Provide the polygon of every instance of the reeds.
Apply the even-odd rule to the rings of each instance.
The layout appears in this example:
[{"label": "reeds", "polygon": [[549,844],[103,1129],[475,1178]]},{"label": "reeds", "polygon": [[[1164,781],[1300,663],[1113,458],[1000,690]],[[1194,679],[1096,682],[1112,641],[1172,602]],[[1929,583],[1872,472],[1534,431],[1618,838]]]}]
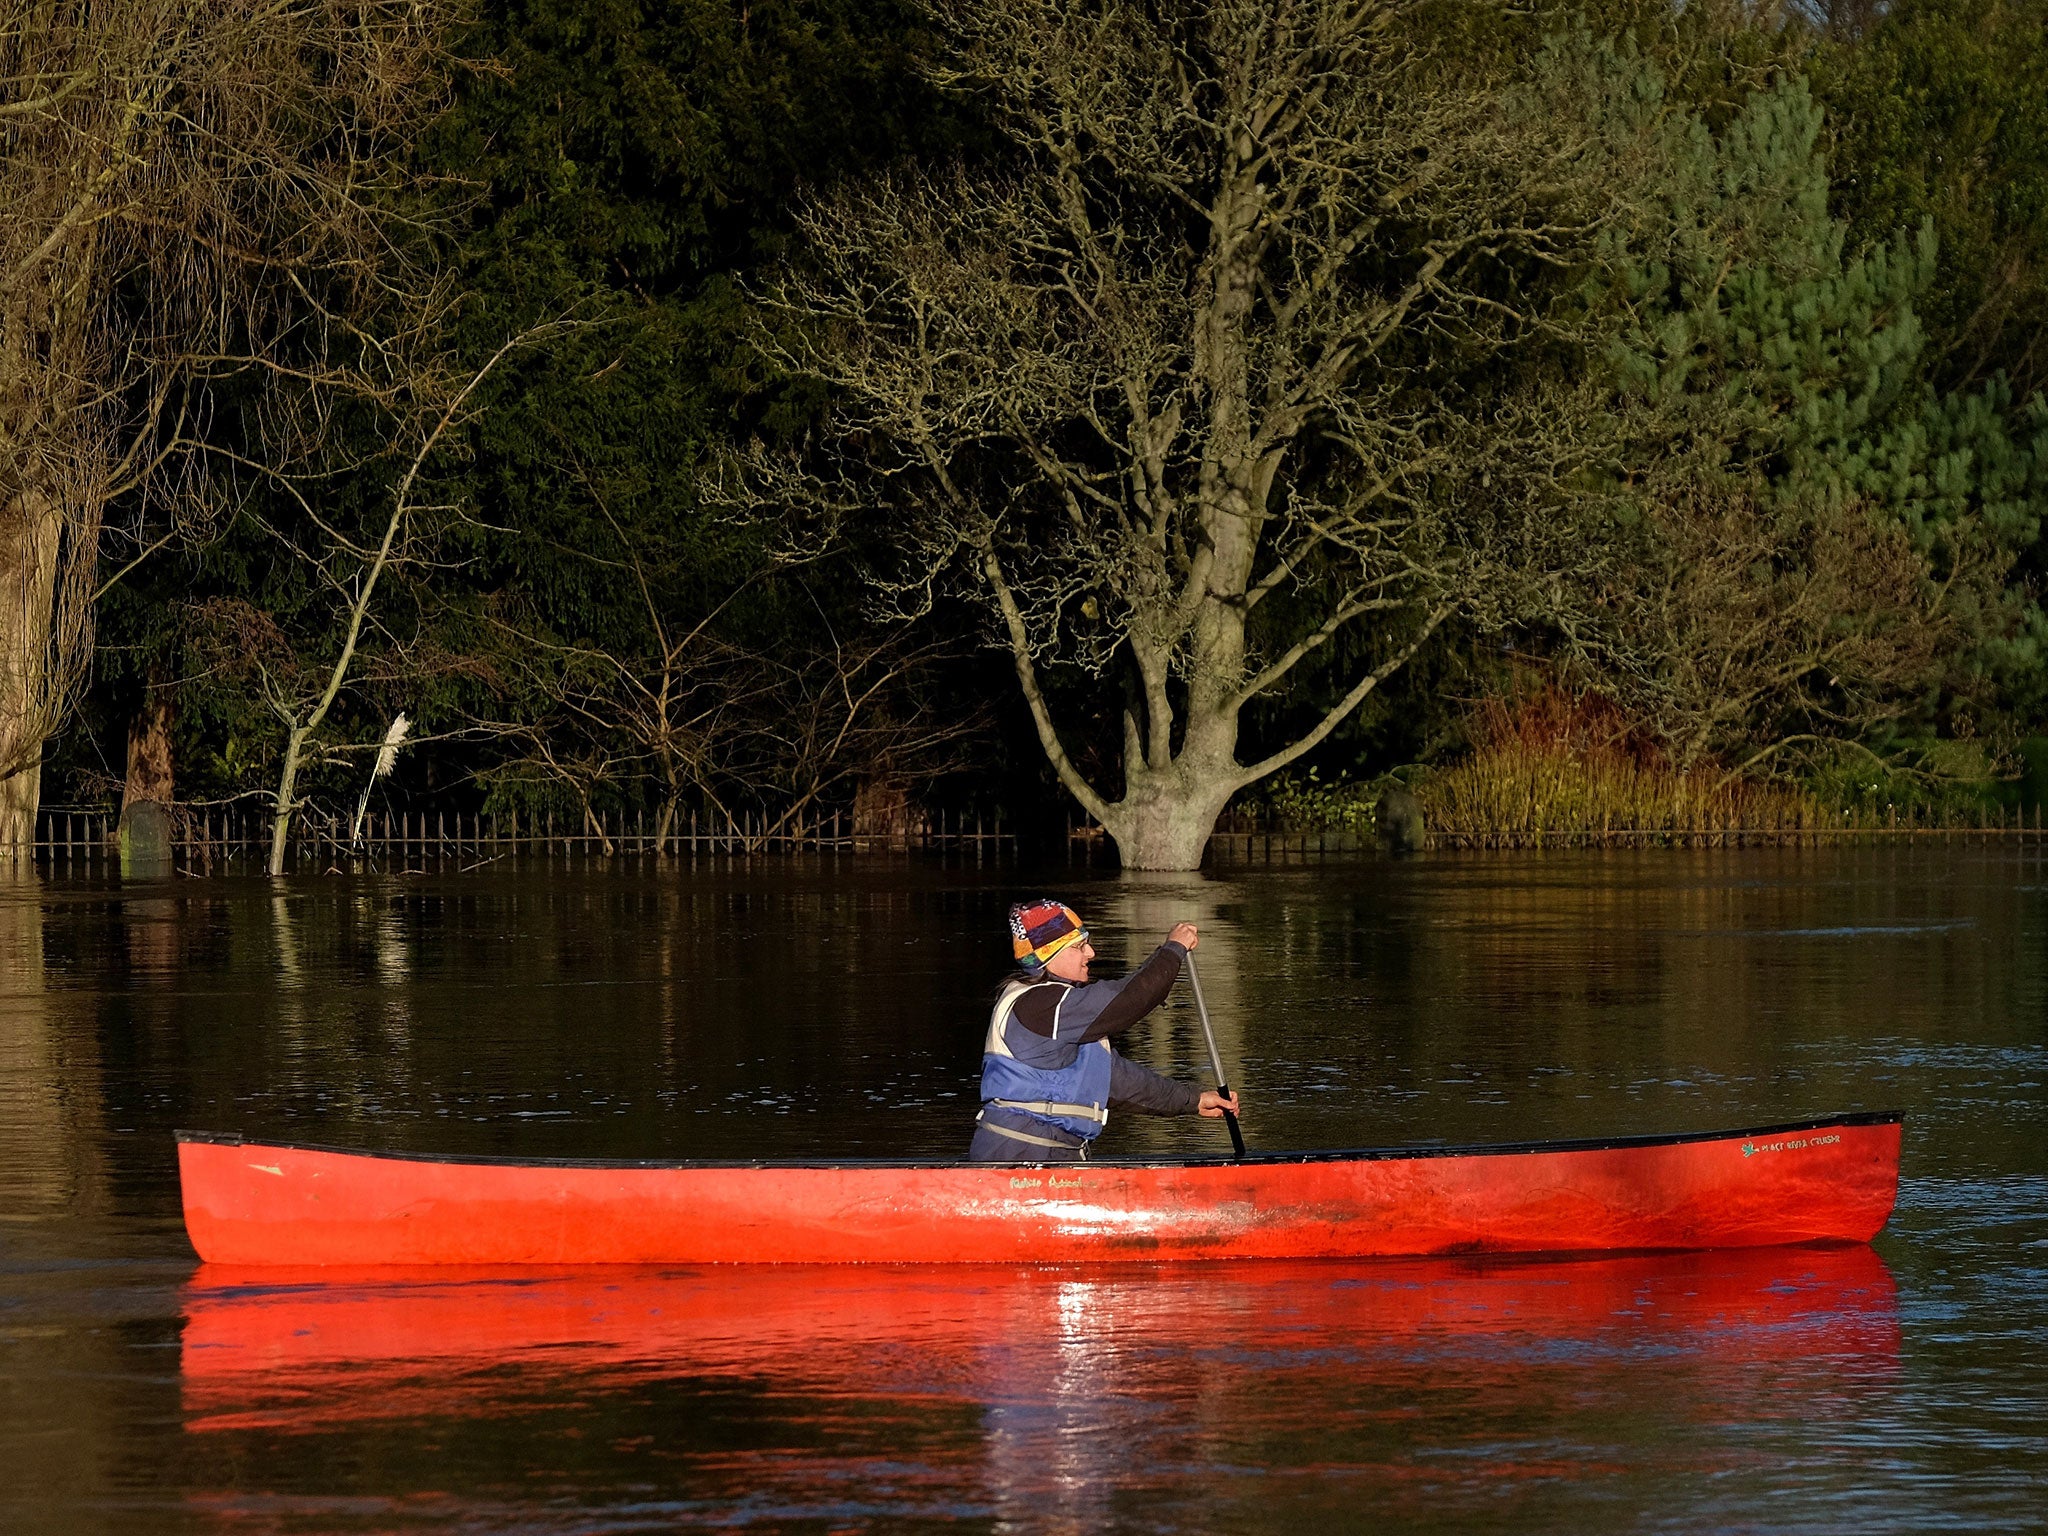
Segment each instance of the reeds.
[{"label": "reeds", "polygon": [[1612,755],[1578,753],[1566,747],[1510,743],[1482,749],[1466,762],[1415,784],[1433,838],[1443,844],[1486,847],[1526,847],[1555,842],[1723,839],[1730,834],[1834,828],[1844,823],[1806,792],[1785,786],[1721,780],[1717,771],[1680,774],[1665,766]]},{"label": "reeds", "polygon": [[1778,833],[1843,826],[1842,818],[1804,790],[1788,785],[1730,779],[1715,765],[1678,773],[1655,746],[1632,733],[1616,708],[1592,695],[1573,699],[1549,689],[1512,707],[1495,700],[1482,705],[1475,720],[1477,748],[1465,762],[1419,779],[1411,786],[1423,806],[1433,841],[1456,846],[1507,848],[1578,842],[1724,841],[1747,832]]}]

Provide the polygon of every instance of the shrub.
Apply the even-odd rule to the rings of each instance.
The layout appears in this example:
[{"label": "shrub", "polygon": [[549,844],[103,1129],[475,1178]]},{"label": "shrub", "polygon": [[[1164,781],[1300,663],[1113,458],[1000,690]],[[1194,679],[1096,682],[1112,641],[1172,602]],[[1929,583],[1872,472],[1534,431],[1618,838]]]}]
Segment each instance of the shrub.
[{"label": "shrub", "polygon": [[1234,817],[1261,827],[1290,832],[1335,831],[1364,835],[1373,832],[1375,807],[1387,780],[1354,781],[1342,772],[1325,781],[1317,768],[1311,768],[1305,775],[1283,774],[1263,782],[1254,793],[1239,800]]},{"label": "shrub", "polygon": [[1469,758],[1453,767],[1420,777],[1412,784],[1435,838],[1456,843],[1507,848],[1582,837],[1652,837],[1727,830],[1793,828],[1834,824],[1822,802],[1800,788],[1730,779],[1716,767],[1678,773],[1656,745],[1634,731],[1614,704],[1596,695],[1569,697],[1551,686],[1519,701],[1484,700],[1474,716],[1475,749]]}]

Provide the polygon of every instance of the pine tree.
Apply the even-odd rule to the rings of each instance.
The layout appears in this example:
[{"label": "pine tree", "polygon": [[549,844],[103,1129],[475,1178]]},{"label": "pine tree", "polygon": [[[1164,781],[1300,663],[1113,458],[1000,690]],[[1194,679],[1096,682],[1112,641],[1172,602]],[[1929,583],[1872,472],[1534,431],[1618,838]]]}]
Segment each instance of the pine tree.
[{"label": "pine tree", "polygon": [[1617,500],[1623,519],[1637,527],[1636,557],[1613,589],[1617,616],[1633,608],[1635,628],[1608,652],[1609,668],[1666,737],[1680,763],[1731,751],[1757,763],[1786,749],[1966,722],[1965,700],[1995,680],[2022,684],[2038,667],[2038,612],[2006,581],[2017,552],[2037,538],[2048,489],[2048,412],[2037,399],[2017,409],[2002,376],[1974,388],[1937,388],[1919,308],[1939,269],[1933,225],[1854,251],[1846,223],[1832,214],[1822,111],[1801,79],[1755,93],[1720,134],[1682,113],[1666,129],[1666,172],[1646,238],[1615,260],[1626,317],[1609,357],[1635,427]]}]

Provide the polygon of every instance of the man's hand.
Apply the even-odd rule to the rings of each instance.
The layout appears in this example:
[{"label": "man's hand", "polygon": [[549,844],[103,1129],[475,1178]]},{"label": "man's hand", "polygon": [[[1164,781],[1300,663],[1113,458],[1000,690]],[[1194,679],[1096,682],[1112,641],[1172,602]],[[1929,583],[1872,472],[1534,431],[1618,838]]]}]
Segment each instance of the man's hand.
[{"label": "man's hand", "polygon": [[1184,949],[1191,952],[1197,947],[1197,929],[1194,923],[1183,922],[1175,925],[1168,935],[1168,941],[1180,944]]},{"label": "man's hand", "polygon": [[1225,1097],[1213,1091],[1203,1091],[1200,1097],[1199,1112],[1202,1116],[1209,1118],[1221,1118],[1226,1111],[1234,1115],[1239,1113],[1238,1099],[1235,1094]]}]

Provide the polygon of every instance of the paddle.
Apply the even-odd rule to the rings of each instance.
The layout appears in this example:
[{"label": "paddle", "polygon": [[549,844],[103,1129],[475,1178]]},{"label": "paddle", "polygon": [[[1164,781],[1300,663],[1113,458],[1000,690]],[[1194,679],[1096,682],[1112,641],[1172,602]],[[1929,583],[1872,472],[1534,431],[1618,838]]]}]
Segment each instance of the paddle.
[{"label": "paddle", "polygon": [[[1221,1097],[1229,1098],[1229,1091],[1200,985],[1193,953],[1186,954],[1187,969],[1217,1083],[1216,1091]],[[1236,1160],[1243,1161],[1246,1156],[1246,1147],[1236,1116],[1226,1108],[1223,1114],[1235,1151]]]}]

